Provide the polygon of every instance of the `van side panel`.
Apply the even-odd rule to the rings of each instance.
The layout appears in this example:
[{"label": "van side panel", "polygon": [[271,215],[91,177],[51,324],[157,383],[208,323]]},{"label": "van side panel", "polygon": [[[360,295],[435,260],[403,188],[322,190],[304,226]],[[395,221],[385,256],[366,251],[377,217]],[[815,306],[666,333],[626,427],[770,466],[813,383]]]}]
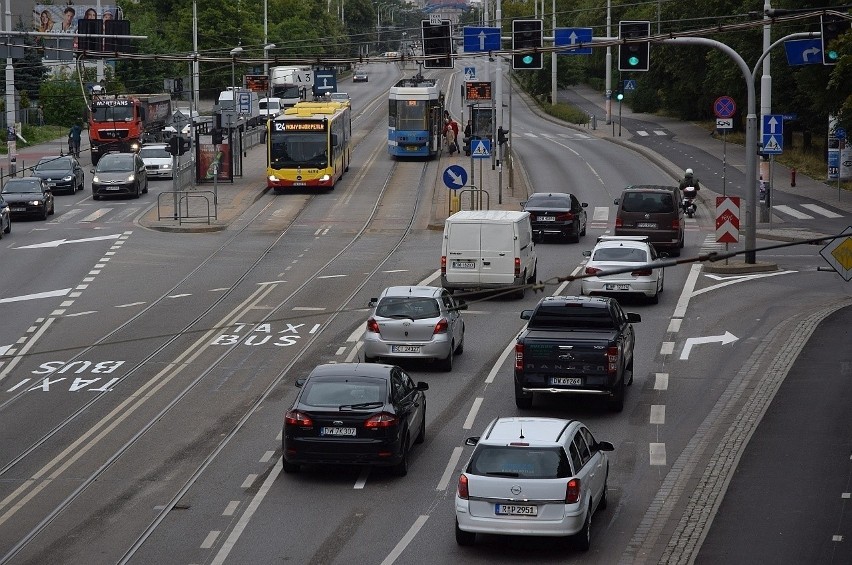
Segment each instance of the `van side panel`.
[{"label": "van side panel", "polygon": [[482,258],[480,254],[480,222],[453,222],[446,224],[446,237],[447,255],[446,277],[447,281],[455,285],[463,284],[475,289],[480,283],[480,270],[482,266]]},{"label": "van side panel", "polygon": [[481,246],[482,264],[480,274],[480,282],[485,285],[514,285],[514,275],[516,235],[516,223],[510,222],[501,222],[497,223],[483,222],[481,226]]}]

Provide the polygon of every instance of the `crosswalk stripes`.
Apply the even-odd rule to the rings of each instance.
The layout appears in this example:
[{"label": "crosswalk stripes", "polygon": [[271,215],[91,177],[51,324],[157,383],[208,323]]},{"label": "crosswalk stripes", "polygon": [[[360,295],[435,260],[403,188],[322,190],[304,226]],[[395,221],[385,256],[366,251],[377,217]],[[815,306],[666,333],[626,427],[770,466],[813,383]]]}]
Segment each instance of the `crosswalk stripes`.
[{"label": "crosswalk stripes", "polygon": [[133,217],[142,210],[142,206],[131,206],[129,207],[103,207],[92,210],[91,208],[73,208],[69,210],[59,212],[47,223],[52,224],[91,224],[99,222],[110,223],[124,223],[132,221]]},{"label": "crosswalk stripes", "polygon": [[705,237],[700,249],[700,254],[706,254],[714,252],[721,252],[725,250],[725,244],[717,242],[715,234],[709,234],[705,236]]},{"label": "crosswalk stripes", "polygon": [[[669,133],[664,130],[653,130],[653,134],[657,136],[667,136],[668,134]],[[638,130],[637,129],[636,134],[642,137],[646,137],[650,135],[651,134],[647,131],[643,130]]]},{"label": "crosswalk stripes", "polygon": [[802,211],[791,205],[778,205],[772,206],[772,212],[786,215],[798,220],[812,220],[816,218],[812,213],[822,217],[834,219],[844,217],[842,215],[816,204],[805,203],[798,206],[807,211]]},{"label": "crosswalk stripes", "polygon": [[828,218],[841,218],[842,214],[838,214],[820,206],[815,204],[802,204],[802,208],[803,207],[816,213],[824,216]]}]

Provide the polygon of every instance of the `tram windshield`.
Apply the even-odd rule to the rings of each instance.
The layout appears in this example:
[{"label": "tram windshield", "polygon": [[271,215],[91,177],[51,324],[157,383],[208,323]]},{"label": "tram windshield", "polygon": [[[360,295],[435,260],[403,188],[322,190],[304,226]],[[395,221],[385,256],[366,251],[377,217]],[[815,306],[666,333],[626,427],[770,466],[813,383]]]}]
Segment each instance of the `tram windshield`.
[{"label": "tram windshield", "polygon": [[428,130],[427,121],[427,101],[423,100],[399,100],[397,108],[397,117],[396,126],[397,130],[414,131]]},{"label": "tram windshield", "polygon": [[323,168],[328,167],[327,136],[324,132],[320,133],[312,132],[273,132],[271,137],[270,160],[270,167],[277,169],[300,167]]}]

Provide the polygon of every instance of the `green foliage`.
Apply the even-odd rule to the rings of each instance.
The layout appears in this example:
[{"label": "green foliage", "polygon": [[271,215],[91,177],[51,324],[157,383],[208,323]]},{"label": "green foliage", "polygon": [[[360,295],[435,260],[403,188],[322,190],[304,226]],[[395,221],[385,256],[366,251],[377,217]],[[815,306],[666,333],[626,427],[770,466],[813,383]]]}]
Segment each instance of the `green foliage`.
[{"label": "green foliage", "polygon": [[46,123],[69,127],[75,122],[82,119],[85,115],[86,106],[79,82],[75,76],[60,75],[59,77],[44,82],[39,89],[39,98],[44,117]]}]

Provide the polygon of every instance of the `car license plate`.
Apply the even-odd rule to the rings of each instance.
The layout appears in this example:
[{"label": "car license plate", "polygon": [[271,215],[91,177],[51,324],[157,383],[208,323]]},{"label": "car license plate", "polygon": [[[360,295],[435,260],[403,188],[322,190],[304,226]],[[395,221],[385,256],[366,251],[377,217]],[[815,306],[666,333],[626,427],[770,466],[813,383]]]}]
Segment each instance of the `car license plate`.
[{"label": "car license plate", "polygon": [[565,385],[582,386],[583,383],[582,378],[572,377],[551,377],[551,385]]},{"label": "car license plate", "polygon": [[105,190],[110,191],[118,191],[119,189],[119,187],[115,186],[109,186],[105,188]]},{"label": "car license plate", "polygon": [[630,291],[630,284],[605,284],[605,290],[616,291]]},{"label": "car license plate", "polygon": [[12,207],[9,209],[13,212],[24,212],[26,211],[26,207]]},{"label": "car license plate", "polygon": [[506,504],[495,504],[495,513],[499,515],[526,516],[537,516],[537,506]]},{"label": "car license plate", "polygon": [[420,353],[421,348],[420,346],[400,345],[391,345],[391,353]]},{"label": "car license plate", "polygon": [[553,222],[556,220],[555,216],[538,216],[537,219],[538,221],[549,222]]},{"label": "car license plate", "polygon": [[48,185],[50,187],[54,187],[58,184],[55,182],[49,182]]},{"label": "car license plate", "polygon": [[451,266],[455,269],[475,269],[475,261],[453,261]]},{"label": "car license plate", "polygon": [[322,427],[321,430],[321,436],[356,436],[356,428],[352,427]]},{"label": "car license plate", "polygon": [[295,181],[294,183],[293,181],[293,186],[306,186],[306,183],[302,181]]},{"label": "car license plate", "polygon": [[649,222],[641,222],[637,223],[637,228],[650,229],[656,229],[657,227],[657,223]]}]

